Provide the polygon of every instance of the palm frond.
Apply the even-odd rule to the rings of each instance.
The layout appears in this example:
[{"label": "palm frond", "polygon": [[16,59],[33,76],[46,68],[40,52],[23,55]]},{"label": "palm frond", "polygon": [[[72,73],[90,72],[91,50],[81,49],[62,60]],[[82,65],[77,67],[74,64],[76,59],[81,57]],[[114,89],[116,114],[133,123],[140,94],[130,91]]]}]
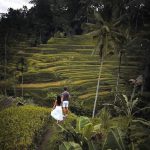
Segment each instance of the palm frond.
[{"label": "palm frond", "polygon": [[136,122],[142,123],[142,124],[147,126],[150,127],[150,121],[148,121],[142,118],[138,118],[131,121],[134,123],[138,123]]},{"label": "palm frond", "polygon": [[79,144],[78,144],[74,142],[64,142],[59,146],[59,150],[73,150],[71,149],[76,150],[82,150],[82,149]]},{"label": "palm frond", "polygon": [[62,132],[64,131],[67,132],[69,131],[67,130],[62,126],[60,124],[56,124],[61,128]]},{"label": "palm frond", "polygon": [[125,102],[128,103],[129,101],[128,102],[128,97],[125,95],[123,95]]},{"label": "palm frond", "polygon": [[132,106],[133,109],[137,104],[139,101],[139,99],[137,97],[134,101],[133,99]]},{"label": "palm frond", "polygon": [[148,109],[150,109],[150,107],[146,107],[142,108],[134,112],[133,115],[134,115],[140,112],[141,111]]}]

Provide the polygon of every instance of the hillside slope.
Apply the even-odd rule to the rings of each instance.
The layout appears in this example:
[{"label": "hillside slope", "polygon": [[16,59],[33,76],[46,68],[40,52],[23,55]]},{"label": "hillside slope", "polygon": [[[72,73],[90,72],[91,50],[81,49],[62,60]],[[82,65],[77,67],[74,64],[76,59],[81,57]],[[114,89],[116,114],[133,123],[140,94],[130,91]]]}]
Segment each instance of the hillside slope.
[{"label": "hillside slope", "polygon": [[[42,104],[41,98],[47,98],[47,93],[54,93],[56,94],[62,92],[63,87],[65,86],[69,87],[70,93],[71,91],[72,99],[82,101],[88,108],[92,106],[95,95],[96,88],[99,69],[100,63],[98,55],[91,55],[93,50],[95,47],[92,37],[85,35],[75,36],[68,38],[53,38],[48,41],[48,44],[42,44],[37,47],[29,47],[24,50],[25,54],[24,55],[29,63],[28,72],[24,73],[24,85],[18,84],[18,95],[22,86],[27,94],[28,95],[34,98],[36,98],[36,102]],[[100,83],[99,98],[106,97],[111,94],[112,95],[115,88],[116,81],[117,77],[118,65],[118,56],[112,56],[106,58],[104,62],[102,73],[102,78]],[[129,91],[129,86],[128,80],[132,78],[136,78],[140,71],[138,67],[139,67],[138,59],[143,57],[138,55],[136,56],[130,55],[125,58],[123,58],[123,62],[121,68],[121,78],[119,82],[119,91],[125,91],[127,88]]]}]

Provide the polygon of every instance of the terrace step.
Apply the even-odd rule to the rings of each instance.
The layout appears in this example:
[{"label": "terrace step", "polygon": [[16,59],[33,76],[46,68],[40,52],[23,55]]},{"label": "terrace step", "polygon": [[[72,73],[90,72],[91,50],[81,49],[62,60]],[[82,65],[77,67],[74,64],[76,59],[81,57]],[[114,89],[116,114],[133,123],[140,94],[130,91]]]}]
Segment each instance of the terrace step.
[{"label": "terrace step", "polygon": [[[43,97],[43,93],[38,91],[42,90],[46,89],[53,92],[58,92],[62,87],[67,85],[73,89],[78,88],[82,90],[75,90],[77,93],[78,99],[81,100],[94,99],[95,95],[96,88],[99,70],[100,64],[100,59],[98,55],[91,55],[93,50],[95,49],[94,43],[91,37],[86,35],[82,36],[75,36],[71,38],[53,38],[48,41],[48,44],[42,44],[37,47],[28,47],[23,51],[25,52],[24,56],[27,57],[28,62],[29,66],[28,71],[24,76],[26,84],[17,86],[18,90],[23,86],[26,92],[30,92],[34,89],[36,94]],[[111,57],[106,57],[103,65],[101,78],[100,85],[99,95],[104,96],[114,91],[116,83],[117,77],[119,60],[117,55]],[[138,55],[134,56],[130,55],[123,59],[121,66],[120,74],[121,78],[119,81],[119,89],[125,89],[125,84],[127,84],[128,78],[133,77],[139,73],[137,71],[140,64],[136,63],[144,57]],[[50,73],[52,75],[56,75],[53,80],[49,77]],[[45,96],[48,93],[44,92]],[[130,77],[127,75],[130,74]]]}]

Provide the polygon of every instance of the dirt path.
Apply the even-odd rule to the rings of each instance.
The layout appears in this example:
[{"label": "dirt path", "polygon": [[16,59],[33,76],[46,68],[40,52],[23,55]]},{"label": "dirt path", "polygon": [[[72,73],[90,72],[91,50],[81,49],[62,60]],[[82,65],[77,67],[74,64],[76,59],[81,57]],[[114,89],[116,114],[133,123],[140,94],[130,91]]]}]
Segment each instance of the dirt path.
[{"label": "dirt path", "polygon": [[44,136],[43,135],[43,139],[42,142],[38,149],[39,150],[45,150],[46,145],[47,145],[51,135],[51,130],[52,129],[48,128]]}]

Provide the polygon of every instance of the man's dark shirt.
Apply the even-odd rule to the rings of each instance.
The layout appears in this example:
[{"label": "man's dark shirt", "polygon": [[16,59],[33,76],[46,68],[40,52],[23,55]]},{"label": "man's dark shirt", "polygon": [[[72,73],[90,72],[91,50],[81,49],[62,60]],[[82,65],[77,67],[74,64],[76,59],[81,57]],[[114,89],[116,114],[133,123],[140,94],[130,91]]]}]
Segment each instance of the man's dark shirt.
[{"label": "man's dark shirt", "polygon": [[69,101],[69,92],[65,91],[62,93],[63,99],[63,101]]}]

